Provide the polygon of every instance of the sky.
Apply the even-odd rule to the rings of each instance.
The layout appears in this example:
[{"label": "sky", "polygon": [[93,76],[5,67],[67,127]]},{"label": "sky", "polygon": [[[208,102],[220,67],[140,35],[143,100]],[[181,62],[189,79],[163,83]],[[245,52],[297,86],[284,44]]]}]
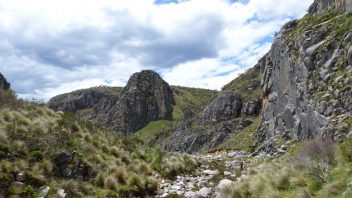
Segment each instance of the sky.
[{"label": "sky", "polygon": [[19,97],[27,99],[35,98],[46,101],[53,96],[79,89],[102,85],[113,86],[124,86],[133,73],[149,68],[159,73],[165,81],[172,85],[176,85],[220,90],[226,84],[255,64],[269,50],[275,34],[286,22],[303,16],[313,0],[175,0],[27,0],[0,0],[0,71],[7,79]]}]

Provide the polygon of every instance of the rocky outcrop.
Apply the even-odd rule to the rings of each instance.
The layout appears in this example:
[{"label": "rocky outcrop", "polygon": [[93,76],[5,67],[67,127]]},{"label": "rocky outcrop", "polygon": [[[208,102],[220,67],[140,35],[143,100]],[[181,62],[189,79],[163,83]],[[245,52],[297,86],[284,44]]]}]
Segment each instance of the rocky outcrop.
[{"label": "rocky outcrop", "polygon": [[204,109],[203,114],[203,121],[207,123],[216,123],[221,121],[225,121],[230,119],[238,117],[241,115],[242,105],[242,99],[241,95],[235,93],[230,91],[223,91]]},{"label": "rocky outcrop", "polygon": [[95,114],[98,119],[104,124],[118,131],[128,134],[135,132],[147,125],[151,121],[162,119],[171,119],[174,101],[174,98],[171,90],[168,84],[156,73],[152,71],[147,70],[132,75],[128,82],[126,87],[122,90],[115,104],[107,103],[98,108]]},{"label": "rocky outcrop", "polygon": [[116,87],[94,87],[94,88],[78,90],[70,93],[56,96],[51,99],[48,104],[51,109],[58,111],[70,112],[74,113],[80,110],[91,109],[100,102],[105,99],[112,100],[116,100],[117,97],[122,88]]},{"label": "rocky outcrop", "polygon": [[0,89],[6,90],[10,88],[10,83],[8,83],[5,77],[0,73]]},{"label": "rocky outcrop", "polygon": [[313,4],[310,6],[309,11],[310,14],[315,14],[317,15],[322,14],[328,11],[329,10],[334,9],[344,11],[348,11],[348,12],[352,11],[352,0],[315,0]]},{"label": "rocky outcrop", "polygon": [[258,100],[249,100],[244,106],[242,110],[242,115],[253,116],[258,116],[260,113],[262,106],[262,101]]},{"label": "rocky outcrop", "polygon": [[[319,21],[309,21],[309,24],[300,23],[297,21],[290,22],[278,33],[270,51],[259,63],[261,65],[262,79],[261,83],[263,90],[264,97],[263,102],[263,118],[261,126],[257,133],[257,141],[262,142],[276,136],[281,136],[294,139],[302,140],[312,138],[318,135],[328,135],[335,136],[339,134],[339,131],[334,129],[335,125],[340,122],[340,117],[351,116],[352,94],[351,90],[352,86],[352,67],[348,61],[348,54],[351,44],[348,38],[351,33],[346,28],[347,32],[341,34],[337,29],[344,31],[339,24],[344,24],[347,28],[351,25],[347,15],[346,14],[336,15],[335,20]],[[318,5],[324,7],[324,1],[315,1],[313,7]],[[297,27],[299,23],[302,27]]]},{"label": "rocky outcrop", "polygon": [[82,118],[97,122],[118,132],[129,134],[137,131],[145,126],[151,121],[162,119],[171,119],[174,102],[174,99],[172,91],[168,84],[156,73],[152,71],[147,70],[132,75],[127,84],[123,89],[118,87],[96,87],[88,89],[80,90],[54,97],[49,102],[49,107],[57,111],[72,112],[77,114]]}]

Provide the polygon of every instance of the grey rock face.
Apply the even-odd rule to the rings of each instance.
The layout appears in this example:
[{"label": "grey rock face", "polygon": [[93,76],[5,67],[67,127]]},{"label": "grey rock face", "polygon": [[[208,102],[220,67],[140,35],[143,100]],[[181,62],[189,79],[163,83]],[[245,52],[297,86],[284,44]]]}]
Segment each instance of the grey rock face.
[{"label": "grey rock face", "polygon": [[310,14],[322,14],[326,12],[331,9],[335,9],[343,11],[348,11],[348,12],[352,11],[352,0],[315,0],[313,4],[310,6],[309,11]]},{"label": "grey rock face", "polygon": [[242,115],[253,116],[258,116],[260,112],[262,107],[262,103],[261,101],[249,100],[245,105],[242,111]]},{"label": "grey rock face", "polygon": [[348,62],[349,65],[352,65],[352,46],[350,46],[347,54]]},{"label": "grey rock face", "polygon": [[156,73],[152,71],[142,71],[142,72],[133,74],[129,80],[127,86],[122,91],[117,101],[109,111],[105,114],[109,119],[101,120],[107,125],[118,131],[128,134],[136,131],[147,125],[150,121],[162,119],[171,119],[174,100],[172,92],[168,84]]},{"label": "grey rock face", "polygon": [[[334,27],[327,22],[326,23],[317,25],[294,38],[290,37],[290,30],[284,28],[277,36],[271,49],[267,55],[260,60],[262,78],[261,83],[263,90],[264,97],[263,102],[263,117],[261,125],[257,132],[257,142],[263,142],[277,135],[294,139],[302,140],[312,138],[318,135],[324,136],[334,127],[330,121],[335,117],[344,114],[351,114],[352,94],[351,90],[352,84],[349,76],[347,66],[349,60],[342,58],[349,56],[350,47],[344,41],[340,46],[335,38],[330,38],[327,36],[334,33]],[[341,36],[340,41],[346,38]],[[327,47],[322,47],[324,42]]]},{"label": "grey rock face", "polygon": [[105,99],[112,100],[116,99],[116,98],[118,94],[121,90],[121,88],[108,88],[115,91],[115,93],[113,94],[103,90],[105,88],[103,87],[98,87],[96,88],[95,88],[79,90],[66,94],[64,94],[54,97],[50,100],[48,104],[50,108],[56,111],[59,111],[70,112],[74,113],[80,110],[86,109],[90,109],[97,105],[100,102]]},{"label": "grey rock face", "polygon": [[0,73],[0,89],[6,90],[10,88],[10,83],[8,83],[5,77]]},{"label": "grey rock face", "polygon": [[234,118],[238,117],[241,115],[242,105],[242,97],[238,94],[236,94],[230,91],[224,91],[219,94],[206,108],[203,112],[203,121],[207,123],[215,123],[221,121],[225,121]]},{"label": "grey rock face", "polygon": [[167,151],[185,152],[190,153],[195,153],[201,151],[205,151],[214,148],[219,145],[223,143],[230,138],[230,134],[236,134],[240,133],[243,129],[252,124],[251,121],[244,118],[236,118],[231,120],[218,123],[219,124],[205,124],[200,120],[182,121],[177,128],[172,134],[169,139],[164,149]]}]

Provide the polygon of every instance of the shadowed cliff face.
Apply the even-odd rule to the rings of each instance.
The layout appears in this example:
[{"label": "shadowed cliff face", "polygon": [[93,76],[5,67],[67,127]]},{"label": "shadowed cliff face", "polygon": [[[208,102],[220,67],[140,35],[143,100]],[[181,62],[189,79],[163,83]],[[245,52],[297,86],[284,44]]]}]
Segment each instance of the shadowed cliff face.
[{"label": "shadowed cliff face", "polygon": [[346,12],[352,11],[352,0],[315,0],[313,4],[310,6],[309,11],[310,14],[315,14],[317,15],[322,14],[326,12],[331,9],[335,9],[343,11],[348,11]]},{"label": "shadowed cliff face", "polygon": [[0,73],[0,89],[6,90],[10,88],[10,83],[8,83],[5,77]]}]

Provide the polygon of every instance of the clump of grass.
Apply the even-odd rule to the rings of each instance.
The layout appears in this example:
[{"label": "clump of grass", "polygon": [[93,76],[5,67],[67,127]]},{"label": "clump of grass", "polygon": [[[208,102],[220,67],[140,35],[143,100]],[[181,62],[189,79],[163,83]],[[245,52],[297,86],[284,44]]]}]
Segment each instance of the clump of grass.
[{"label": "clump of grass", "polygon": [[47,181],[47,179],[44,174],[44,171],[42,170],[38,167],[33,167],[32,169],[26,172],[26,177],[29,181],[31,184],[40,186],[41,185],[45,184]]},{"label": "clump of grass", "polygon": [[127,184],[129,187],[137,187],[135,188],[140,189],[142,186],[142,180],[139,176],[135,175],[133,175],[128,179]]},{"label": "clump of grass", "polygon": [[116,181],[122,184],[125,184],[126,182],[126,180],[127,174],[125,169],[121,167],[120,167],[113,173],[114,177],[118,180]]},{"label": "clump of grass", "polygon": [[77,182],[73,180],[66,180],[68,181],[63,181],[60,185],[59,183],[60,188],[64,189],[67,194],[68,197],[81,197],[81,193],[80,191],[78,182]]},{"label": "clump of grass", "polygon": [[104,173],[99,173],[95,179],[94,183],[98,186],[100,187],[104,187],[105,183],[105,177],[106,177]]},{"label": "clump of grass", "polygon": [[121,153],[120,149],[118,147],[114,146],[113,145],[110,149],[110,153],[116,157],[120,157]]},{"label": "clump of grass", "polygon": [[169,157],[163,159],[161,163],[161,171],[163,175],[164,176],[168,178],[173,178],[178,175],[183,174],[190,173],[194,172],[199,165],[200,165],[199,162],[190,156],[183,154],[176,154]]}]

